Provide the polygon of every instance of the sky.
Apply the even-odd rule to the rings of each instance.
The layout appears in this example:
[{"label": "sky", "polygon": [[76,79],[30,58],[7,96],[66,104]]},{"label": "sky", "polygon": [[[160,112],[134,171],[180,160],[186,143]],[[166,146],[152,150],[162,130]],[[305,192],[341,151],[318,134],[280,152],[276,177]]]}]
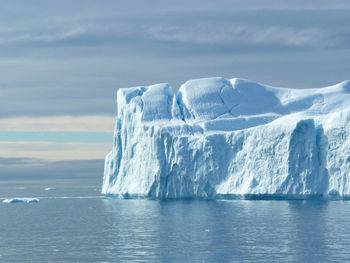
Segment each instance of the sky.
[{"label": "sky", "polygon": [[220,0],[173,1],[167,0],[151,1],[64,0],[58,1],[36,0],[2,0],[0,12],[0,178],[23,178],[33,179],[55,176],[79,175],[85,172],[103,177],[103,158],[111,150],[114,123],[117,105],[115,96],[117,88],[168,82],[175,91],[188,79],[218,76],[230,78],[239,77],[278,87],[299,88],[314,88],[326,86],[350,79],[350,1],[301,0],[285,1],[260,0],[232,1]]}]

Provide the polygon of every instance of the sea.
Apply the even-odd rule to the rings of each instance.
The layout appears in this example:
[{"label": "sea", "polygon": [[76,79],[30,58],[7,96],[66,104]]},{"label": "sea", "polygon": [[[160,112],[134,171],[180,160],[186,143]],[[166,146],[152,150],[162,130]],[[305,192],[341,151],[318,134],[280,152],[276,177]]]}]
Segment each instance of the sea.
[{"label": "sea", "polygon": [[[107,198],[100,194],[100,180],[80,179],[26,181],[22,180],[0,181],[0,262],[191,262],[350,262],[350,201],[298,200],[171,200],[164,201],[142,199],[126,200]],[[41,200],[37,203],[2,203],[3,199],[12,197],[35,197]]]}]

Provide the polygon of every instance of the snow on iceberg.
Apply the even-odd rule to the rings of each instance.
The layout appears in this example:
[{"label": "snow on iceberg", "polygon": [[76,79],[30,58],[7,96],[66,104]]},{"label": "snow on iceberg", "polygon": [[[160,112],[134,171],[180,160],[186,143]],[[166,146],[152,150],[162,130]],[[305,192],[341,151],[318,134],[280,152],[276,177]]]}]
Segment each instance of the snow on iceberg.
[{"label": "snow on iceberg", "polygon": [[5,199],[1,202],[6,203],[37,203],[41,200],[37,198],[8,198],[10,199]]},{"label": "snow on iceberg", "polygon": [[130,197],[169,198],[212,198],[251,197],[306,198],[314,196],[345,198],[350,196],[350,81],[346,81],[333,86],[317,89],[296,89],[276,88],[241,79],[208,78],[186,81],[176,95],[168,84],[119,89],[117,93],[118,110],[112,151],[106,156],[102,193],[126,198]]}]

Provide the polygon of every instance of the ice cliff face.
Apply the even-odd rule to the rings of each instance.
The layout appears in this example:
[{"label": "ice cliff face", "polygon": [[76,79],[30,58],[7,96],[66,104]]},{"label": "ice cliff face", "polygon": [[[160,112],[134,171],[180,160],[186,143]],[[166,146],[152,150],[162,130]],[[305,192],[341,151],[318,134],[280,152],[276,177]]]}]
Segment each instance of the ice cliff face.
[{"label": "ice cliff face", "polygon": [[145,87],[138,87],[118,90],[117,95],[118,110],[112,151],[106,156],[102,193],[122,197],[179,198],[257,197],[305,198],[315,196],[342,198],[350,197],[350,81],[319,89],[286,89],[270,87],[242,79],[209,78],[187,81],[175,95],[168,84],[161,84]]}]

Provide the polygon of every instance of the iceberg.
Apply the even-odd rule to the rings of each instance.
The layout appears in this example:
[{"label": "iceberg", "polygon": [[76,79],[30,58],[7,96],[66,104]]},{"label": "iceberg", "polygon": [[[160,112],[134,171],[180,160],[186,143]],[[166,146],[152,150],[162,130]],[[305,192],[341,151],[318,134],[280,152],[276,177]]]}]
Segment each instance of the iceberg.
[{"label": "iceberg", "polygon": [[315,89],[300,89],[278,88],[253,82],[245,79],[206,78],[187,81],[182,85],[176,95],[168,84],[162,84],[118,89],[117,94],[117,112],[112,151],[106,156],[102,190],[103,194],[123,198],[145,197],[159,199],[204,198],[204,199],[223,198],[307,198],[315,197],[330,198],[350,198],[350,80],[332,86]]},{"label": "iceberg", "polygon": [[37,203],[41,200],[37,198],[8,198],[10,199],[5,199],[1,202],[6,203]]},{"label": "iceberg", "polygon": [[52,187],[48,187],[44,188],[45,191],[49,191],[56,190],[56,188]]}]

